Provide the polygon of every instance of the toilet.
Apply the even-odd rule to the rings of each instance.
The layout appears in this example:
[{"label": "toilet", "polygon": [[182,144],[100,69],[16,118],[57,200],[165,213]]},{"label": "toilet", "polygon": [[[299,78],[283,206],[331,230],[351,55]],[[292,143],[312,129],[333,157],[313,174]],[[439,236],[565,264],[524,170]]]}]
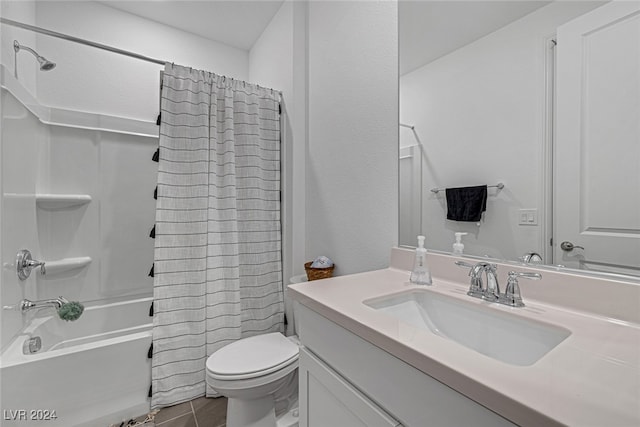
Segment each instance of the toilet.
[{"label": "toilet", "polygon": [[228,398],[226,427],[297,427],[297,407],[298,381],[297,371],[299,346],[296,337],[286,337],[278,332],[240,339],[214,352],[206,361],[207,384],[222,395]]}]

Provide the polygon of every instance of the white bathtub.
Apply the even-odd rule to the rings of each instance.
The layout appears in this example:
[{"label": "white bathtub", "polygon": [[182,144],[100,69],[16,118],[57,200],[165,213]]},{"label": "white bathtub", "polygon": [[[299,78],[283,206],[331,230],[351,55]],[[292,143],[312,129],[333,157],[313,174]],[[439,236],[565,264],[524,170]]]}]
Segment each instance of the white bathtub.
[{"label": "white bathtub", "polygon": [[[38,425],[72,427],[78,426],[97,427],[105,426],[149,412],[149,400],[147,396],[151,378],[150,360],[147,355],[151,340],[152,318],[148,316],[151,298],[142,298],[137,300],[103,305],[86,308],[81,318],[74,322],[65,322],[54,315],[34,319],[0,356],[0,426],[25,426]],[[24,341],[38,335],[42,341],[42,350],[31,354],[23,354]]]}]

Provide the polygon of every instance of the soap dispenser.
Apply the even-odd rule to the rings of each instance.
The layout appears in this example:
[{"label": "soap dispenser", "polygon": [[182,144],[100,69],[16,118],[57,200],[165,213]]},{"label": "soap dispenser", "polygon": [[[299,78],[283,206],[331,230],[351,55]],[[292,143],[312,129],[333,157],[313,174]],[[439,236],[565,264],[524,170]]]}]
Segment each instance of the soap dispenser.
[{"label": "soap dispenser", "polygon": [[463,255],[464,245],[461,240],[463,235],[467,235],[469,233],[463,232],[456,232],[455,235],[455,242],[453,245],[453,254],[459,255]]},{"label": "soap dispenser", "polygon": [[418,236],[418,248],[416,249],[414,266],[410,276],[410,282],[419,285],[432,285],[432,277],[426,259],[427,251],[424,246],[425,236]]}]

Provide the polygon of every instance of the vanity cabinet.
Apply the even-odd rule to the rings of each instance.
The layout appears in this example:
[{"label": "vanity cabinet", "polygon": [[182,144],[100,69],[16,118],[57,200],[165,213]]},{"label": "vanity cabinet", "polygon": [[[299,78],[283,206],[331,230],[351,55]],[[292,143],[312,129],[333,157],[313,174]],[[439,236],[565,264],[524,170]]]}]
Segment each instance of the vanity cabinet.
[{"label": "vanity cabinet", "polygon": [[300,427],[355,426],[458,427],[462,426],[487,427],[515,426],[511,422],[372,344],[359,336],[296,301],[294,306],[297,330],[302,346],[299,363],[300,387]]},{"label": "vanity cabinet", "polygon": [[300,394],[300,401],[306,403],[300,406],[300,423],[302,427],[351,426],[376,427],[395,427],[401,425],[382,410],[382,409],[357,390],[347,381],[307,350],[301,348],[299,362]]}]

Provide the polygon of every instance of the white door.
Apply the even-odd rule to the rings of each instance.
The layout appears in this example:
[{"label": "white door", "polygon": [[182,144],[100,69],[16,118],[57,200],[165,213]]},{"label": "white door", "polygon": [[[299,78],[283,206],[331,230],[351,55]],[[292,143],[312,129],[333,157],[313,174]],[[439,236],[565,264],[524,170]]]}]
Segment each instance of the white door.
[{"label": "white door", "polygon": [[557,102],[554,177],[554,222],[553,243],[554,263],[571,267],[640,275],[640,1],[613,1],[558,28],[557,65]]}]

